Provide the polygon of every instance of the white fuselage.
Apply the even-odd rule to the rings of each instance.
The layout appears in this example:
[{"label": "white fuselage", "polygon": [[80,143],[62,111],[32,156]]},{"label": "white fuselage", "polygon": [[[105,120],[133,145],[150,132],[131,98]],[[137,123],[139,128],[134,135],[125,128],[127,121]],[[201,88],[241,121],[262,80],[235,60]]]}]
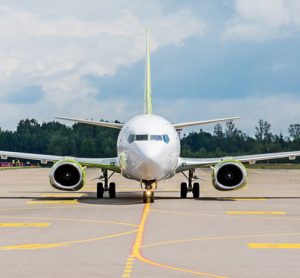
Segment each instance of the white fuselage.
[{"label": "white fuselage", "polygon": [[128,178],[134,179],[138,181],[156,181],[170,177],[175,174],[179,159],[180,153],[180,140],[177,132],[170,122],[159,116],[151,114],[142,115],[136,116],[126,123],[119,133],[117,145],[118,154],[122,175]]}]

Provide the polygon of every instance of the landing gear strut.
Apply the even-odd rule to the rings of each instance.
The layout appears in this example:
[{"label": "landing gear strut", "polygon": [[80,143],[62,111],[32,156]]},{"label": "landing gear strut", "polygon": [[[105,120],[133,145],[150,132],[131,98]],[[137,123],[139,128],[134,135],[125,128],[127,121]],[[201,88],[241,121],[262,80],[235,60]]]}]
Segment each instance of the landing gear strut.
[{"label": "landing gear strut", "polygon": [[188,182],[189,183],[183,182],[181,184],[180,193],[180,197],[182,198],[186,198],[188,193],[188,192],[192,192],[193,196],[195,199],[200,197],[200,184],[197,182],[193,182],[193,181],[198,179],[195,175],[195,170],[189,170],[187,176],[184,172],[183,175],[187,178]]},{"label": "landing gear strut", "polygon": [[[157,182],[150,181],[146,181],[145,184],[145,189],[147,190],[143,192],[143,203],[153,203],[154,201],[154,189],[156,189],[156,183]],[[154,184],[155,186],[153,186]]]},{"label": "landing gear strut", "polygon": [[102,174],[99,179],[102,181],[100,182],[98,182],[97,185],[97,198],[103,198],[104,192],[108,192],[110,198],[115,198],[116,196],[116,184],[113,182],[108,183],[109,179],[111,178],[114,173],[114,171],[109,177],[108,175],[108,171],[106,170],[102,170]]}]

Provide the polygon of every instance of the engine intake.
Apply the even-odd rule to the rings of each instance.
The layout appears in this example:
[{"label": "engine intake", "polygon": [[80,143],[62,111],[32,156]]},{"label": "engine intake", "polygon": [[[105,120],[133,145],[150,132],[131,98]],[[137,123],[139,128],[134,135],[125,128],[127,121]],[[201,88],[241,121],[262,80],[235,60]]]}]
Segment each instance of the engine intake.
[{"label": "engine intake", "polygon": [[245,168],[240,162],[236,161],[223,161],[216,165],[212,174],[213,186],[218,190],[223,191],[239,189],[243,187],[247,184],[246,178],[247,176],[247,172]]},{"label": "engine intake", "polygon": [[55,188],[59,190],[70,191],[75,191],[79,190],[84,186],[85,178],[85,173],[81,165],[75,161],[67,160],[63,160],[56,163],[55,163],[51,169],[49,176],[50,180],[50,184]]}]

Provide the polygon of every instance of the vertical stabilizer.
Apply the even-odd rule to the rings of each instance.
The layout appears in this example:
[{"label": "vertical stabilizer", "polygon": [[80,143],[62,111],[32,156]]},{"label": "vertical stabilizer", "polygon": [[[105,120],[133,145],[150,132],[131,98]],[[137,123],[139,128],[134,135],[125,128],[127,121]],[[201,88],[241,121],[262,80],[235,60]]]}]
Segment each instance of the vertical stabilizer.
[{"label": "vertical stabilizer", "polygon": [[151,86],[151,81],[150,62],[150,45],[149,30],[147,27],[146,32],[147,39],[146,42],[146,52],[145,71],[145,83],[144,102],[144,113],[147,114],[152,114],[152,105]]}]

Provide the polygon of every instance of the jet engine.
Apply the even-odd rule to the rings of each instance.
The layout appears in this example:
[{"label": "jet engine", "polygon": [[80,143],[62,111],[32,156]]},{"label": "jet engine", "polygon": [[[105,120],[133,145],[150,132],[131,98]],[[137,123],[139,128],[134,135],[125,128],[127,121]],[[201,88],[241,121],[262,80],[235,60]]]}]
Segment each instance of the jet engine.
[{"label": "jet engine", "polygon": [[77,162],[73,160],[72,160],[67,159],[56,162],[51,169],[49,174],[50,184],[55,188],[59,190],[70,191],[75,191],[79,190],[84,186],[85,180],[85,175],[84,168]]},{"label": "jet engine", "polygon": [[232,190],[239,189],[243,187],[247,184],[247,172],[243,164],[238,161],[232,160],[224,160],[217,164],[216,165],[213,170],[212,175],[212,181],[213,185],[217,190],[222,191],[227,191]]}]

